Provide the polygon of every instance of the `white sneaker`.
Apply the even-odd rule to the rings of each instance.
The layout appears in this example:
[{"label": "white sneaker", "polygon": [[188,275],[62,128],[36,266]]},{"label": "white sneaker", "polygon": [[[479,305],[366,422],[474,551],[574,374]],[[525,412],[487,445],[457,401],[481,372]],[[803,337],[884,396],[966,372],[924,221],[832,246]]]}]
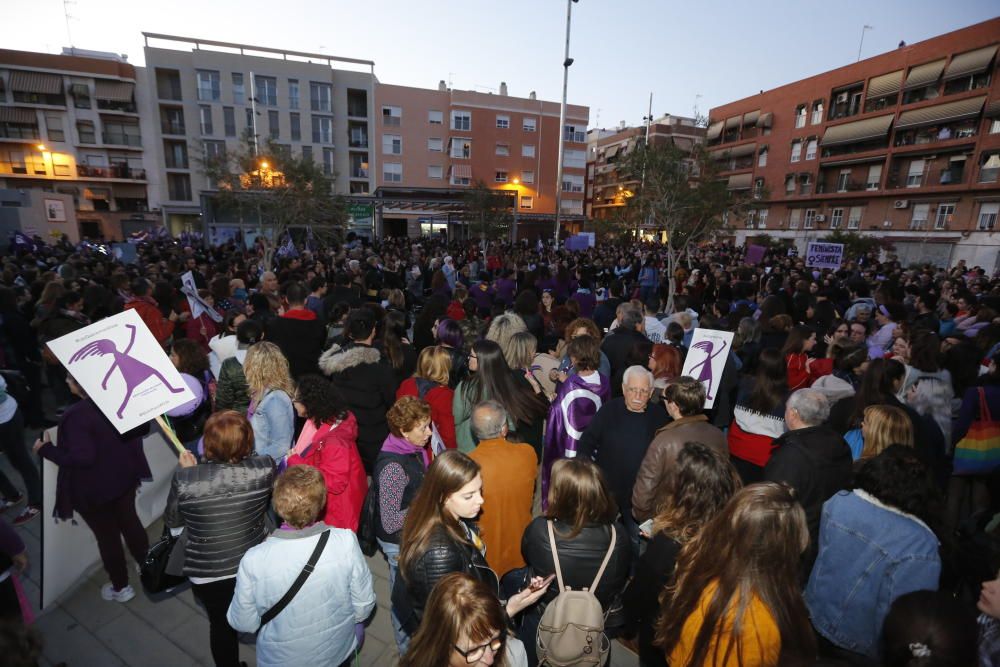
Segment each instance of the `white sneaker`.
[{"label": "white sneaker", "polygon": [[129,584],[120,590],[115,590],[112,583],[106,583],[101,590],[101,596],[106,601],[114,601],[122,603],[126,602],[135,597],[135,591]]}]

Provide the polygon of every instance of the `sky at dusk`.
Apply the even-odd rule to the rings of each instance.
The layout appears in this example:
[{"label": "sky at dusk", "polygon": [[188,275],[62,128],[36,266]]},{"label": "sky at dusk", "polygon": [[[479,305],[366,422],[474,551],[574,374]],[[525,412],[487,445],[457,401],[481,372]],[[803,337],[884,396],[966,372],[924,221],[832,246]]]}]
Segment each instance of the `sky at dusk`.
[{"label": "sky at dusk", "polygon": [[[641,123],[652,91],[654,114],[691,115],[696,107],[704,115],[712,107],[856,61],[863,25],[873,26],[865,32],[862,59],[891,50],[902,40],[912,43],[996,17],[1000,12],[998,0],[845,0],[822,3],[809,0],[674,2],[662,0],[583,0],[573,5],[568,102],[590,106],[590,127]],[[560,100],[566,20],[565,0],[509,0],[505,2],[438,0],[379,0],[364,2],[301,0],[173,0],[166,2],[107,0],[75,0],[66,4],[74,47],[124,53],[134,65],[143,65],[143,31],[226,41],[373,60],[380,82],[434,88],[443,79],[459,89],[497,92],[501,81],[507,82],[510,95],[525,96],[535,90],[541,99]],[[63,0],[8,0],[0,47],[58,54],[69,42]]]}]

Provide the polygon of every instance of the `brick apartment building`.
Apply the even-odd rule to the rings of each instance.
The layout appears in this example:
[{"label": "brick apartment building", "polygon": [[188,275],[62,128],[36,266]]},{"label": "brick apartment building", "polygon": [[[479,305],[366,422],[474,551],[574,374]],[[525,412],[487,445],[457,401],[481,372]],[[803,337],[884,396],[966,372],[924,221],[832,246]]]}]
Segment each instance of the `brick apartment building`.
[{"label": "brick apartment building", "polygon": [[0,49],[0,238],[4,244],[12,231],[20,229],[50,239],[50,233],[63,232],[74,242],[82,236],[120,239],[133,230],[148,227],[147,173],[144,167],[144,147],[140,129],[139,94],[136,88],[137,69],[115,54],[66,49],[62,56]]},{"label": "brick apartment building", "polygon": [[[638,180],[630,179],[619,172],[617,165],[633,150],[646,142],[646,126],[627,127],[623,125],[614,130],[596,129],[589,132],[587,175],[587,218],[595,220],[604,220],[612,217],[626,205],[627,200],[639,185]],[[704,142],[706,129],[698,126],[693,118],[674,116],[668,114],[650,122],[648,143],[652,146],[673,145],[689,153],[695,145]],[[646,238],[657,238],[656,230],[645,227],[643,233]]]},{"label": "brick apartment building", "polygon": [[582,226],[586,164],[586,129],[589,118],[588,107],[567,104],[566,126],[559,131],[560,103],[538,100],[533,92],[525,99],[508,95],[506,84],[501,83],[498,94],[449,89],[442,80],[436,90],[385,84],[376,85],[375,98],[378,118],[376,151],[378,193],[390,193],[399,189],[419,191],[427,206],[416,202],[404,208],[387,204],[381,212],[382,233],[392,236],[431,234],[453,227],[449,233],[459,232],[460,216],[444,207],[431,206],[438,200],[461,198],[461,192],[479,180],[494,189],[516,192],[518,231],[520,238],[552,234],[556,206],[559,136],[565,142],[561,222],[567,231],[579,231]]},{"label": "brick apartment building", "polygon": [[997,74],[1000,19],[993,19],[780,87],[711,109],[706,142],[723,167],[731,189],[752,189],[767,205],[744,220],[729,221],[738,242],[758,233],[793,239],[799,247],[838,228],[891,238],[901,262],[931,261],[943,265],[963,260],[991,271],[1000,269],[1000,182],[1000,82]]}]

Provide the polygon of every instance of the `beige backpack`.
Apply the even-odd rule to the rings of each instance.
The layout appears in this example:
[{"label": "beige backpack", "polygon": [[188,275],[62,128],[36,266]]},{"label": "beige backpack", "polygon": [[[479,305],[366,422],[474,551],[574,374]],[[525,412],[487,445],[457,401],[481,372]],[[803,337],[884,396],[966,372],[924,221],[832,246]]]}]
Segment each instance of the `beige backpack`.
[{"label": "beige backpack", "polygon": [[553,522],[549,519],[547,527],[560,594],[546,608],[539,623],[536,642],[539,664],[554,667],[604,665],[610,649],[610,641],[604,633],[605,613],[594,592],[599,584],[613,552],[616,541],[616,528],[611,524],[611,540],[607,552],[591,586],[577,591],[564,586],[554,534]]}]

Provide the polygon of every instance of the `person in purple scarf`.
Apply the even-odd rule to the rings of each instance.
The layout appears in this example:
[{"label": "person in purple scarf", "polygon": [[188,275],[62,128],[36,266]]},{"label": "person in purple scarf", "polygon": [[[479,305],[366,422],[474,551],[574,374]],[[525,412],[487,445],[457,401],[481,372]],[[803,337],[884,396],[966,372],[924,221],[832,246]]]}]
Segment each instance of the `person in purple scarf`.
[{"label": "person in purple scarf", "polygon": [[547,505],[548,488],[552,465],[558,459],[575,457],[580,437],[604,402],[610,398],[610,379],[597,371],[600,364],[600,349],[598,341],[590,336],[579,336],[571,340],[567,347],[567,353],[576,372],[562,379],[551,406],[547,420],[543,450],[542,481],[541,494],[543,506]]}]

